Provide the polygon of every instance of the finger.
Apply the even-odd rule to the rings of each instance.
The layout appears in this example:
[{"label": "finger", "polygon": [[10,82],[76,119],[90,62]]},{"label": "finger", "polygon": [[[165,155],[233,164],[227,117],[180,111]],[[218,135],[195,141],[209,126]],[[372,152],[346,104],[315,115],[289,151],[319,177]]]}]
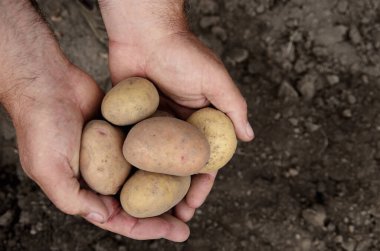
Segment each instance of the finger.
[{"label": "finger", "polygon": [[182,200],[179,204],[177,204],[174,210],[174,215],[179,219],[185,222],[188,222],[193,216],[195,212],[195,208],[190,207],[187,203],[186,200]]},{"label": "finger", "polygon": [[206,85],[204,92],[205,95],[214,106],[228,115],[228,116],[232,121],[234,125],[236,133],[239,139],[245,141],[249,141],[254,138],[254,134],[251,126],[248,120],[247,113],[247,104],[236,85],[233,82],[231,78],[224,68],[219,74],[215,74],[218,76],[215,80],[217,86],[213,85]]},{"label": "finger", "polygon": [[182,242],[188,239],[190,231],[187,225],[183,222],[170,215],[166,214],[158,217],[146,218],[140,219],[132,217],[122,210],[120,211],[106,222],[107,223],[102,224],[95,222],[89,221],[102,228],[115,233],[135,239],[140,240],[144,240],[164,238],[173,241],[178,242]]},{"label": "finger", "polygon": [[106,222],[110,216],[114,213],[115,207],[114,202],[102,197],[100,197],[93,192],[80,188],[80,185],[68,163],[64,161],[52,161],[52,163],[56,163],[53,169],[55,172],[47,171],[50,169],[45,167],[41,167],[35,168],[32,172],[28,174],[41,188],[57,208],[66,214],[75,215],[79,215],[97,222]]},{"label": "finger", "polygon": [[213,186],[217,172],[212,172],[214,173],[200,174],[199,174],[192,176],[192,179],[190,188],[186,197],[186,202],[188,206],[195,209],[200,207],[203,203],[207,197],[211,190]]}]

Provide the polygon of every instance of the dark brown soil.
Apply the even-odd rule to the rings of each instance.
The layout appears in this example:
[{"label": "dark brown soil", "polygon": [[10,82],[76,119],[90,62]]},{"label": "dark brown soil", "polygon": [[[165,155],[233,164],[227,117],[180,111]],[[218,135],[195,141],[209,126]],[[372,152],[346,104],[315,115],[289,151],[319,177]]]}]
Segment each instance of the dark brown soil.
[{"label": "dark brown soil", "polygon": [[[36,185],[25,176],[19,166],[13,127],[2,112],[0,123],[0,250],[62,250],[77,251],[188,250],[324,251],[328,250],[361,251],[380,250],[380,85],[380,0],[190,0],[190,18],[194,32],[222,58],[248,102],[250,119],[254,126],[257,138],[252,144],[240,144],[234,159],[220,172],[215,186],[207,201],[197,212],[190,224],[192,234],[186,243],[176,244],[164,240],[152,241],[136,241],[100,230],[81,219],[62,214],[51,204]],[[40,4],[66,53],[73,62],[88,72],[105,88],[109,83],[107,67],[107,49],[98,42],[72,1],[56,1],[40,0]]]}]

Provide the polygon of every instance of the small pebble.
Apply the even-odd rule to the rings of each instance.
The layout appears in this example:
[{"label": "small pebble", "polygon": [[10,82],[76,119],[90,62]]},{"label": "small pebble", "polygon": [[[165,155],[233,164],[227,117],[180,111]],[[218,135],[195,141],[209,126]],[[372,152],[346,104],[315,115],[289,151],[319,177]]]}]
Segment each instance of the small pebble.
[{"label": "small pebble", "polygon": [[256,12],[259,14],[260,14],[264,13],[265,9],[265,6],[262,4],[261,4],[256,8]]},{"label": "small pebble", "polygon": [[248,59],[249,55],[249,52],[245,49],[241,48],[235,48],[230,51],[227,56],[232,62],[233,63],[241,63]]},{"label": "small pebble", "polygon": [[61,22],[63,19],[61,15],[59,14],[61,13],[57,13],[57,14],[51,16],[50,19],[54,22]]},{"label": "small pebble", "polygon": [[356,26],[352,26],[349,31],[349,36],[350,40],[354,43],[353,44],[357,45],[361,43],[362,41],[362,37],[357,27]]},{"label": "small pebble", "polygon": [[36,235],[37,233],[36,229],[32,226],[31,230],[30,231],[31,236],[32,235]]},{"label": "small pebble", "polygon": [[354,96],[351,94],[349,94],[347,98],[348,99],[348,103],[352,105],[356,103],[356,99],[355,96]]},{"label": "small pebble", "polygon": [[313,77],[315,76],[307,75],[299,81],[297,85],[297,89],[306,100],[310,100],[315,96],[316,90],[315,84],[315,80],[317,80]]},{"label": "small pebble", "polygon": [[0,226],[4,227],[8,226],[12,223],[14,215],[13,211],[9,210],[4,213],[4,214],[0,216]]},{"label": "small pebble", "polygon": [[342,243],[343,241],[343,236],[339,235],[337,235],[334,239],[335,242],[338,243]]},{"label": "small pebble", "polygon": [[299,172],[297,169],[292,168],[290,169],[289,169],[288,173],[289,177],[293,177],[298,176]]},{"label": "small pebble", "polygon": [[303,218],[310,224],[317,227],[323,227],[326,219],[326,212],[323,206],[319,205],[316,205],[312,208],[310,208],[303,210],[302,215]]},{"label": "small pebble", "polygon": [[285,81],[281,83],[281,85],[278,92],[278,96],[286,101],[294,101],[298,100],[299,96],[297,92],[289,82]]},{"label": "small pebble", "polygon": [[306,122],[305,125],[306,129],[310,132],[314,132],[318,130],[321,126],[313,123],[311,122]]},{"label": "small pebble", "polygon": [[345,109],[342,114],[343,116],[343,117],[347,118],[351,118],[352,117],[352,113],[350,109]]},{"label": "small pebble", "polygon": [[36,231],[40,232],[41,231],[43,230],[43,224],[40,222],[38,222],[35,227]]},{"label": "small pebble", "polygon": [[327,78],[327,80],[330,85],[334,85],[339,83],[340,81],[339,77],[336,75],[328,75]]},{"label": "small pebble", "polygon": [[288,120],[293,126],[297,126],[299,121],[297,120],[299,119],[293,118],[289,118]]}]

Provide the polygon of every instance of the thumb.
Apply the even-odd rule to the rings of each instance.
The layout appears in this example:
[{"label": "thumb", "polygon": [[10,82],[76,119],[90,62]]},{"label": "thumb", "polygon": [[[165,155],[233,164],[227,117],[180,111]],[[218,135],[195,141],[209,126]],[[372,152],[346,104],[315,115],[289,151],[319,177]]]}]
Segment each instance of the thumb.
[{"label": "thumb", "polygon": [[215,84],[211,84],[204,87],[204,94],[211,103],[217,108],[227,114],[227,115],[232,121],[234,125],[236,133],[239,139],[243,141],[251,141],[254,137],[254,133],[252,128],[248,120],[247,113],[247,104],[245,100],[241,94],[239,90],[227,72],[223,67],[222,71],[214,77]]},{"label": "thumb", "polygon": [[100,197],[93,192],[80,188],[80,185],[73,172],[69,164],[65,162],[58,162],[51,168],[45,166],[46,170],[42,167],[31,169],[34,171],[28,174],[41,188],[58,209],[67,214],[74,215],[79,215],[90,221],[101,223],[106,222],[117,208],[118,206],[111,202],[104,196]]}]

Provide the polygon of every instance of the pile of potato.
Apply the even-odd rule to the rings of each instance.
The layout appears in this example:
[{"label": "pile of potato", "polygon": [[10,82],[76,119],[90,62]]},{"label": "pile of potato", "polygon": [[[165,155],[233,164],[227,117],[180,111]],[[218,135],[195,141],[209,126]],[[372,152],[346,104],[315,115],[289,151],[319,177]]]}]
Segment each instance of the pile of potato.
[{"label": "pile of potato", "polygon": [[[120,201],[123,208],[130,215],[140,218],[152,217],[165,213],[181,201],[188,192],[191,181],[191,175],[210,172],[220,169],[231,159],[236,149],[237,141],[232,122],[224,113],[212,108],[204,108],[195,112],[185,121],[176,118],[170,113],[158,110],[159,100],[159,95],[153,84],[145,78],[134,77],[122,81],[109,91],[103,99],[101,109],[103,117],[107,120],[92,120],[85,126],[82,137],[80,156],[80,171],[83,178],[91,189],[103,195],[115,195],[121,188]],[[138,169],[127,179],[131,172],[132,166]],[[133,125],[127,134],[125,127]]]}]

